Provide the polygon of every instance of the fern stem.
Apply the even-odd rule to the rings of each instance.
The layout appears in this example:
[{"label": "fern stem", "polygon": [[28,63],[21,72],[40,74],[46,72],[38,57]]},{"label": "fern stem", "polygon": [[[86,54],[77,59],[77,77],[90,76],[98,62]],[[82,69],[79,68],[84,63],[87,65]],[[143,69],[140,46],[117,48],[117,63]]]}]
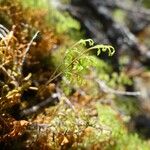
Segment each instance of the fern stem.
[{"label": "fern stem", "polygon": [[[49,84],[50,83],[62,74],[63,74],[65,70],[69,68],[72,64],[86,53],[92,50],[92,48],[93,47],[89,48],[82,52],[82,53],[72,60],[72,62],[60,72],[55,76],[54,77],[49,79],[46,84]],[[61,68],[59,67],[63,65],[61,63],[56,69],[54,72],[56,73],[56,70],[58,70],[58,68]],[[72,47],[72,48],[77,45],[77,43]],[[53,72],[53,74],[54,74],[54,73]]]}]

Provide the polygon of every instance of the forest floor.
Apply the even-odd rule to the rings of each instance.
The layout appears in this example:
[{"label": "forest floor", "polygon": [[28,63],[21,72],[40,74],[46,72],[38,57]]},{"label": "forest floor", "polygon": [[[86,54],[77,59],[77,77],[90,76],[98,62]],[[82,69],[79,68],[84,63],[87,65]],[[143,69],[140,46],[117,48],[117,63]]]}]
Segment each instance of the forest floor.
[{"label": "forest floor", "polygon": [[[103,150],[107,149],[122,150],[149,150],[150,144],[149,138],[150,124],[150,120],[149,83],[150,79],[149,62],[149,46],[150,26],[149,9],[141,5],[141,12],[136,9],[138,4],[132,1],[131,6],[126,4],[122,5],[119,0],[112,3],[108,0],[105,3],[100,0],[99,2],[87,0],[85,4],[84,0],[58,3],[44,0],[39,1],[31,0],[1,0],[0,3],[0,147],[5,150],[35,149],[47,150],[76,149]],[[133,4],[136,4],[134,9]]]}]

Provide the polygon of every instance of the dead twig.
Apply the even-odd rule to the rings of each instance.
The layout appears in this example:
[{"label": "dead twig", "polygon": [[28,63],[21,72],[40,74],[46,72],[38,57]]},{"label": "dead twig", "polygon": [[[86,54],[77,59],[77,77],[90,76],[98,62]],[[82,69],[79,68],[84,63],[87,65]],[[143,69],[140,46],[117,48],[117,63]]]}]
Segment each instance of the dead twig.
[{"label": "dead twig", "polygon": [[59,101],[64,100],[74,112],[75,110],[75,109],[73,105],[70,101],[65,95],[59,88],[55,89],[57,90],[57,92],[52,94],[53,95],[40,103],[38,103],[38,104],[26,109],[25,109],[21,112],[21,116],[27,116],[35,113],[41,109],[46,106],[50,103],[55,101],[55,100]]},{"label": "dead twig", "polygon": [[6,34],[9,34],[10,31],[5,27],[1,24],[0,25],[0,38],[4,38],[8,35]]},{"label": "dead twig", "polygon": [[6,46],[7,44],[7,43],[5,39],[10,32],[8,29],[1,24],[0,25],[0,37],[4,42]]},{"label": "dead twig", "polygon": [[20,69],[22,73],[22,67],[25,61],[27,53],[28,53],[32,44],[40,32],[38,30],[34,35],[30,42],[29,42],[27,47],[23,56],[22,61],[20,67],[21,65],[21,69]]},{"label": "dead twig", "polygon": [[57,91],[58,94],[59,92],[58,96],[59,102],[62,98],[66,103],[66,105],[67,103],[69,107],[75,112],[76,111],[74,106],[70,101],[65,95],[59,88],[56,89]]},{"label": "dead twig", "polygon": [[21,112],[21,116],[25,116],[30,115],[37,112],[38,111],[42,108],[44,107],[55,100],[56,99],[58,98],[58,94],[57,93],[53,93],[55,94],[51,94],[53,95],[40,103],[38,103],[38,104],[31,107],[27,109],[25,109]]},{"label": "dead twig", "polygon": [[150,13],[149,9],[147,9],[142,7],[138,8],[140,7],[136,7],[132,8],[134,7],[129,5],[125,2],[123,2],[119,0],[116,0],[116,7],[119,8],[128,12],[137,13],[145,15],[146,18],[147,16],[147,18],[150,22],[150,18],[149,15],[150,17]]},{"label": "dead twig", "polygon": [[94,80],[97,82],[101,90],[105,93],[109,93],[119,95],[133,96],[137,96],[141,95],[141,92],[137,91],[137,92],[121,91],[115,90],[107,86],[105,82],[98,79]]},{"label": "dead twig", "polygon": [[3,29],[3,32],[4,30],[7,35],[10,31],[5,27],[1,24],[0,25],[0,29]]}]

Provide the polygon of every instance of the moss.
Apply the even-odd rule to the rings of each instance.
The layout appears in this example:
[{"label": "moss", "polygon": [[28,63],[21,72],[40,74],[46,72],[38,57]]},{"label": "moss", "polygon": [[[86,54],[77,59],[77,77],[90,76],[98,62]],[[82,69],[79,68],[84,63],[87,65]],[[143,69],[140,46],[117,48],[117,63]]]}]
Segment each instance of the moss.
[{"label": "moss", "polygon": [[138,135],[136,134],[132,134],[128,133],[128,132],[122,121],[121,116],[114,110],[109,106],[98,105],[97,107],[99,115],[100,123],[102,123],[110,128],[111,132],[110,138],[111,140],[112,146],[111,144],[107,146],[107,149],[112,149],[116,150],[125,149],[130,150],[139,149],[148,150],[149,148],[149,144],[144,141],[145,140],[140,139]]}]

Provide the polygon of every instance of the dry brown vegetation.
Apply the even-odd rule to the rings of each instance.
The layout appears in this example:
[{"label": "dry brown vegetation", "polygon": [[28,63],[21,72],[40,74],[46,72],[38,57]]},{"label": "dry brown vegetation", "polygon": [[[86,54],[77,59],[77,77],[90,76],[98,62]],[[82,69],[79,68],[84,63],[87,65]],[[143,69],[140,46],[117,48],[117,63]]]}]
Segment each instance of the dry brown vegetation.
[{"label": "dry brown vegetation", "polygon": [[[29,90],[31,90],[31,94],[35,92],[33,91],[39,89],[39,92],[35,91],[37,93],[39,99],[42,99],[42,95],[43,95],[52,90],[50,86],[45,87],[42,83],[44,84],[46,80],[50,77],[50,73],[54,68],[48,68],[46,69],[43,67],[42,60],[49,56],[50,58],[51,51],[58,42],[58,37],[54,36],[53,32],[47,25],[43,24],[46,12],[44,10],[39,12],[39,11],[32,9],[23,9],[19,1],[5,1],[1,2],[0,13],[0,19],[2,24],[0,28],[0,33],[1,37],[0,44],[0,75],[1,79],[0,92],[0,111],[1,115],[0,118],[1,134],[0,141],[6,141],[11,139],[16,138],[21,135],[24,131],[26,126],[29,124],[28,121],[20,120],[16,120],[13,115],[14,114],[19,116],[16,109],[21,109],[22,101],[23,94]],[[30,42],[33,37],[38,30],[40,31],[31,44]],[[39,82],[35,79],[39,77]],[[34,79],[37,82],[35,86]],[[44,89],[41,93],[41,88]],[[30,76],[32,71],[32,77]]]}]

